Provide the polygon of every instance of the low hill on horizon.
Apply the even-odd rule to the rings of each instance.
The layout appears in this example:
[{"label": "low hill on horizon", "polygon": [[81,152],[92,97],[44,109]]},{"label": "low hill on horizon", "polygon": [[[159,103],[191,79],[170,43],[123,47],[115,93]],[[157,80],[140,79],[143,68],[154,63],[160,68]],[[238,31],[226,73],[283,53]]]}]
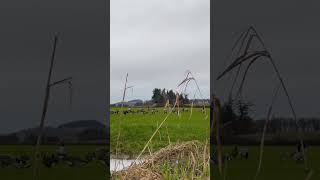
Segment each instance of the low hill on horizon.
[{"label": "low hill on horizon", "polygon": [[[49,126],[44,127],[44,135],[43,133],[44,140],[41,140],[45,143],[57,143],[62,140],[68,143],[79,143],[85,141],[97,141],[106,142],[106,135],[108,130],[107,126],[96,120],[78,120],[62,124],[55,127]],[[23,143],[32,144],[35,142],[38,132],[38,128],[29,128],[27,129],[23,129],[16,132],[3,135],[0,136],[0,143]],[[11,142],[15,140],[17,142]]]}]

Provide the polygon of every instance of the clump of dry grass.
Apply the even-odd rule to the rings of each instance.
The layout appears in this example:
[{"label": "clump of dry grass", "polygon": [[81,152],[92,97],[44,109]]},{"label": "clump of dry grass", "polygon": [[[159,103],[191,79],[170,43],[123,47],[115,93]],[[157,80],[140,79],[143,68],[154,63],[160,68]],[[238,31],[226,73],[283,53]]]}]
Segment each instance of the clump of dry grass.
[{"label": "clump of dry grass", "polygon": [[[190,178],[193,179],[202,179],[209,178],[209,173],[205,174],[209,171],[209,152],[207,149],[207,144],[203,144],[198,141],[189,141],[187,142],[172,144],[156,152],[151,155],[147,156],[143,162],[139,164],[133,164],[128,168],[124,170],[119,171],[112,174],[112,179],[119,179],[123,180],[130,179],[138,179],[153,180],[162,179],[167,175],[165,174],[175,175],[174,179]],[[179,173],[173,172],[179,168]]]},{"label": "clump of dry grass", "polygon": [[127,170],[123,170],[113,174],[111,179],[127,180],[131,179],[132,180],[161,180],[161,175],[147,168],[146,168],[136,165],[137,166],[132,166]]}]

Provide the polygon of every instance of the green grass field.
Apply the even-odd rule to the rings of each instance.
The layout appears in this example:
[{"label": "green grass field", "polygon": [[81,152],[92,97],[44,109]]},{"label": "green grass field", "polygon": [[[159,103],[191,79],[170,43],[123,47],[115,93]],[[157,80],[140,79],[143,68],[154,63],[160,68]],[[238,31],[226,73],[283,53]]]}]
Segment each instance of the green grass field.
[{"label": "green grass field", "polygon": [[[146,143],[167,114],[164,115],[163,108],[157,108],[158,112],[154,114],[149,113],[147,114],[130,114],[126,115],[112,114],[110,120],[110,134],[111,154],[115,155],[117,138],[119,130],[119,124],[121,122],[119,146],[119,154],[133,156],[137,155],[143,148]],[[205,120],[205,115],[200,110],[200,108],[193,108],[193,112],[191,117],[189,120],[190,112],[190,107],[188,112],[182,112],[180,118],[176,113],[172,113],[168,118],[161,129],[156,135],[152,141],[150,150],[153,152],[168,145],[170,140],[171,143],[194,140],[198,140],[204,142],[209,139],[209,132],[210,122],[209,117]],[[209,109],[207,109],[207,113],[209,116]],[[111,109],[116,111],[116,108]],[[132,109],[136,111],[138,109]],[[148,153],[147,149],[146,153]]]},{"label": "green grass field", "polygon": [[[293,146],[266,146],[264,150],[264,156],[262,164],[261,173],[257,180],[305,180],[307,174],[304,170],[303,164],[297,164],[294,160],[290,159],[286,160],[281,160],[281,154],[287,152],[293,152],[295,147]],[[249,156],[248,160],[242,160],[239,158],[229,161],[228,160],[226,171],[226,180],[253,180],[255,175],[258,164],[259,146],[249,146]],[[313,172],[312,178],[310,180],[320,180],[320,146],[310,146],[307,150],[308,161]],[[211,171],[210,176],[214,179],[224,179],[219,176],[219,174],[217,166],[211,166]],[[231,152],[231,146],[223,148],[225,152]]]},{"label": "green grass field", "polygon": [[[109,168],[97,161],[93,161],[95,162],[90,162],[87,166],[83,167],[70,167],[65,164],[60,164],[56,166],[51,168],[47,168],[41,164],[40,171],[40,180],[68,180],[72,179],[77,180],[96,180],[107,179],[107,173],[109,173]],[[0,180],[32,180],[32,167],[19,169],[11,167],[0,168]],[[8,154],[13,156],[17,156],[20,154],[25,154],[32,157],[32,146],[24,145],[0,145],[0,154]],[[84,158],[85,154],[89,152],[95,151],[100,146],[90,145],[66,145],[66,149],[70,154]],[[41,146],[41,152],[55,153],[57,146]],[[104,145],[100,147],[105,147]]]}]

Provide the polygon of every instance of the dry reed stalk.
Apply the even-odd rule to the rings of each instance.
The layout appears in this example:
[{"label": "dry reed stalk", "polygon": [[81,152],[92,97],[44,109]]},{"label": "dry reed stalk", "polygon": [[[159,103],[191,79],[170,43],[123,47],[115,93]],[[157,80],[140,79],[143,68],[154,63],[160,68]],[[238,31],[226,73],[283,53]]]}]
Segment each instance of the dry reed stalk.
[{"label": "dry reed stalk", "polygon": [[[146,144],[138,156],[135,161],[139,160],[139,159],[146,149],[155,135],[159,130],[171,114],[176,107],[177,106],[179,106],[179,92],[176,92],[176,99],[174,104],[167,115],[157,128],[150,138],[147,142]],[[194,81],[201,96],[202,98],[202,94],[200,89],[195,78],[193,76],[190,70],[187,74],[186,78],[180,83],[179,82],[178,88],[192,80]],[[205,113],[206,113],[204,102],[203,102]],[[193,77],[189,77],[190,74]],[[179,115],[179,110],[178,113]]]},{"label": "dry reed stalk", "polygon": [[259,174],[261,170],[262,161],[263,157],[264,146],[265,136],[267,130],[267,126],[270,120],[273,106],[276,100],[280,86],[280,83],[276,88],[275,92],[270,105],[268,111],[266,122],[265,122],[261,139],[259,158],[258,168],[257,169],[256,174],[254,179],[257,179]]},{"label": "dry reed stalk", "polygon": [[[193,75],[191,71],[188,70],[185,79],[183,79],[181,83],[179,83],[178,87],[182,87],[180,86],[185,85],[184,91],[185,93],[186,89],[188,86],[191,80],[192,81],[195,83],[197,90],[198,91],[201,98],[204,99],[201,91],[196,79]],[[205,101],[203,99],[202,104],[203,102],[203,107],[205,115],[205,121],[208,117],[208,113],[207,115],[205,104]]]},{"label": "dry reed stalk", "polygon": [[[158,130],[159,134],[159,138],[161,142],[162,139],[161,136],[162,138],[161,133],[160,131],[159,131]],[[158,126],[158,120],[157,122],[157,128]]]},{"label": "dry reed stalk", "polygon": [[[123,107],[126,95],[127,88],[128,89],[129,89],[133,87],[134,86],[131,86],[127,87],[128,77],[128,72],[126,75],[126,79],[125,81],[123,93],[121,105],[120,112],[120,117],[118,125],[118,132],[116,144],[116,159],[118,156],[119,145],[121,133],[121,126],[122,120],[121,120],[123,116]],[[117,169],[117,165],[115,161],[115,169]]]},{"label": "dry reed stalk", "polygon": [[33,166],[33,179],[35,180],[39,178],[38,171],[38,161],[39,151],[41,140],[42,135],[44,127],[44,123],[48,105],[50,94],[50,84],[53,68],[54,61],[55,55],[56,47],[58,40],[58,36],[55,36],[54,38],[53,49],[51,57],[51,59],[49,71],[47,82],[46,90],[45,92],[45,96],[43,110],[41,119],[39,129],[36,146],[35,147],[33,161],[34,165]]},{"label": "dry reed stalk", "polygon": [[177,103],[177,101],[176,101],[173,107],[174,108],[171,108],[169,112],[162,122],[160,124],[156,130],[154,132],[150,138],[147,142],[146,144],[136,159],[135,162],[140,159],[141,156],[147,147],[148,146],[155,135],[157,133],[164,123],[168,118],[172,112],[175,107],[176,107]]},{"label": "dry reed stalk", "polygon": [[50,61],[50,65],[48,74],[47,83],[45,91],[45,95],[41,118],[39,127],[38,132],[36,143],[34,150],[33,163],[33,178],[34,180],[39,179],[39,159],[38,159],[40,155],[39,152],[40,151],[41,139],[43,134],[45,122],[46,114],[48,109],[50,97],[51,88],[61,84],[65,84],[66,82],[69,86],[70,98],[70,108],[72,104],[72,77],[70,77],[51,83],[51,79],[53,71],[54,62],[55,58],[56,47],[58,42],[58,38],[57,33],[54,37],[53,48]]},{"label": "dry reed stalk", "polygon": [[214,98],[214,110],[213,108],[214,113],[213,116],[215,121],[212,123],[216,126],[214,126],[217,145],[217,149],[218,161],[219,171],[222,176],[222,145],[220,141],[220,118],[221,106],[220,101],[216,98]]},{"label": "dry reed stalk", "polygon": [[[176,107],[177,105],[179,108],[179,92],[176,92],[176,100],[172,108],[170,108],[170,110],[160,124],[154,132],[150,138],[147,142],[144,147],[135,160],[133,164],[134,164],[134,166],[130,168],[136,167],[136,163],[140,158],[146,149],[147,148],[149,148],[149,146],[156,133],[159,132],[160,128],[161,128]],[[194,80],[196,84],[200,94],[201,94],[200,88],[199,87],[195,79],[193,77],[188,80],[189,79],[185,79],[184,82],[179,84],[178,87],[183,84],[183,83],[188,82],[193,79]],[[155,161],[154,159],[158,156],[154,154],[152,156],[153,161],[151,161],[151,163],[153,167]],[[171,146],[170,138],[169,135],[167,126],[166,126],[168,137],[169,142],[169,146]],[[128,177],[128,173],[125,173],[124,178],[125,179]],[[165,107],[165,109],[168,105],[168,100],[165,106]],[[117,174],[121,174],[123,172],[118,172],[120,173],[116,173],[116,175],[117,177]],[[142,164],[146,165],[146,162],[145,162]],[[163,160],[166,160],[162,158],[160,158]],[[149,160],[147,162],[150,162],[150,158]],[[129,175],[130,179],[131,177],[131,175]],[[144,169],[142,168],[137,168],[140,169]],[[179,115],[179,111],[178,109],[178,113]],[[134,169],[133,171],[135,172]]]},{"label": "dry reed stalk", "polygon": [[[231,71],[236,67],[240,68],[242,64],[246,61],[250,61],[248,66],[246,68],[245,73],[241,82],[240,87],[238,91],[238,95],[242,92],[242,88],[244,83],[245,78],[249,69],[253,63],[257,61],[259,59],[265,59],[269,60],[281,84],[281,86],[287,98],[290,109],[294,118],[295,123],[298,130],[298,138],[300,142],[302,149],[303,156],[304,160],[304,164],[305,170],[308,170],[308,165],[304,147],[303,139],[303,135],[302,129],[299,124],[296,113],[294,109],[293,104],[283,80],[283,79],[276,65],[274,60],[269,52],[266,47],[261,37],[258,33],[254,27],[250,26],[246,32],[244,36],[238,38],[242,39],[242,43],[240,47],[242,51],[243,46],[244,48],[245,46],[244,52],[239,56],[218,76],[217,81],[221,78],[226,74]],[[251,44],[254,39],[258,40],[258,41],[263,48],[265,50],[259,51],[249,51]],[[239,41],[237,40],[235,46],[237,46]],[[246,44],[244,47],[244,42],[246,42]]]},{"label": "dry reed stalk", "polygon": [[170,105],[169,99],[167,99],[166,103],[164,108],[168,111],[169,110],[171,109],[169,109]]},{"label": "dry reed stalk", "polygon": [[168,127],[166,126],[167,135],[168,139],[169,145],[171,144],[170,138],[168,130]]},{"label": "dry reed stalk", "polygon": [[207,152],[208,141],[206,140],[204,148],[203,159],[203,171],[204,173],[207,169],[205,168],[209,167],[210,159],[211,158],[206,155],[210,152],[209,151]]},{"label": "dry reed stalk", "polygon": [[193,102],[191,102],[190,112],[188,120],[190,120],[192,116],[193,110]]},{"label": "dry reed stalk", "polygon": [[177,91],[176,95],[177,107],[177,113],[180,120],[180,101],[179,94]]},{"label": "dry reed stalk", "polygon": [[313,174],[313,170],[310,170],[309,173],[308,173],[306,178],[304,179],[306,180],[310,180]]},{"label": "dry reed stalk", "polygon": [[[45,122],[46,115],[48,108],[50,96],[50,91],[52,87],[60,84],[67,83],[69,84],[69,89],[72,90],[72,85],[71,81],[72,79],[71,77],[58,81],[51,83],[51,79],[53,71],[53,67],[55,58],[56,47],[58,42],[58,38],[57,33],[54,37],[53,48],[50,61],[50,65],[48,74],[47,83],[45,91],[45,95],[41,118],[40,123],[38,130],[38,133],[36,143],[34,150],[33,163],[33,178],[34,180],[39,179],[39,159],[38,159],[40,155],[39,152],[40,151],[41,139],[43,134]],[[70,91],[70,106],[72,102],[72,91]]]},{"label": "dry reed stalk", "polygon": [[[192,116],[193,110],[193,102],[191,102],[190,113],[188,120],[190,120]],[[194,100],[195,98],[195,93],[194,95]]]},{"label": "dry reed stalk", "polygon": [[152,155],[152,153],[149,146],[148,147],[149,155]]},{"label": "dry reed stalk", "polygon": [[223,180],[226,180],[227,175],[228,161],[226,161],[223,168],[224,169],[223,174]]}]

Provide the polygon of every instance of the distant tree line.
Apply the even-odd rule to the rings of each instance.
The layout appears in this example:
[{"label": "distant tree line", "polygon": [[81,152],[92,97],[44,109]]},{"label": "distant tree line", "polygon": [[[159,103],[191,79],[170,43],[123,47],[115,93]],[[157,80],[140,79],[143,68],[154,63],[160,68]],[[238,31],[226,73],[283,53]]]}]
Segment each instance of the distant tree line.
[{"label": "distant tree line", "polygon": [[[260,143],[263,128],[266,122],[266,119],[260,119],[254,120],[250,115],[253,110],[253,104],[249,102],[242,100],[237,100],[229,99],[228,101],[222,104],[221,111],[221,125],[220,138],[223,144],[254,145],[259,145]],[[269,121],[267,125],[267,132],[265,142],[266,145],[292,145],[298,143],[298,126],[301,128],[303,132],[304,136],[304,140],[307,144],[320,145],[320,118],[300,118],[297,120],[298,124],[297,127],[296,121],[292,118],[278,117],[272,117]],[[214,137],[213,139],[213,143],[216,143]]]},{"label": "distant tree line", "polygon": [[224,133],[233,134],[247,134],[254,133],[254,120],[250,117],[249,113],[251,112],[253,104],[249,102],[242,100],[237,100],[229,99],[221,108],[221,121],[222,123],[225,127]]},{"label": "distant tree line", "polygon": [[[253,104],[249,102],[242,100],[235,100],[229,99],[221,108],[221,118],[222,124],[226,125],[225,129],[225,133],[230,135],[231,134],[235,135],[252,134],[262,132],[266,119],[255,120],[249,115],[252,111]],[[277,117],[273,117],[268,123],[267,128],[267,133],[281,133],[298,132],[297,126],[295,120],[292,118]],[[303,132],[320,132],[320,118],[298,118],[299,126]]]},{"label": "distant tree line", "polygon": [[[272,134],[285,133],[297,133],[298,129],[296,123],[293,118],[277,117],[271,119],[268,124],[268,133]],[[299,118],[298,120],[298,124],[300,128],[301,128],[303,132],[308,133],[320,132],[320,118]],[[265,119],[261,119],[256,121],[257,131],[261,130],[266,120]]]},{"label": "distant tree line", "polygon": [[[156,88],[154,89],[153,90],[153,94],[151,100],[152,98],[153,103],[155,103],[159,105],[165,105],[165,103],[169,100],[170,105],[171,104],[174,104],[176,100],[176,95],[173,90],[160,89],[161,88]],[[190,102],[190,101],[187,94],[180,94],[179,97],[179,101],[180,105],[189,104]]]}]

